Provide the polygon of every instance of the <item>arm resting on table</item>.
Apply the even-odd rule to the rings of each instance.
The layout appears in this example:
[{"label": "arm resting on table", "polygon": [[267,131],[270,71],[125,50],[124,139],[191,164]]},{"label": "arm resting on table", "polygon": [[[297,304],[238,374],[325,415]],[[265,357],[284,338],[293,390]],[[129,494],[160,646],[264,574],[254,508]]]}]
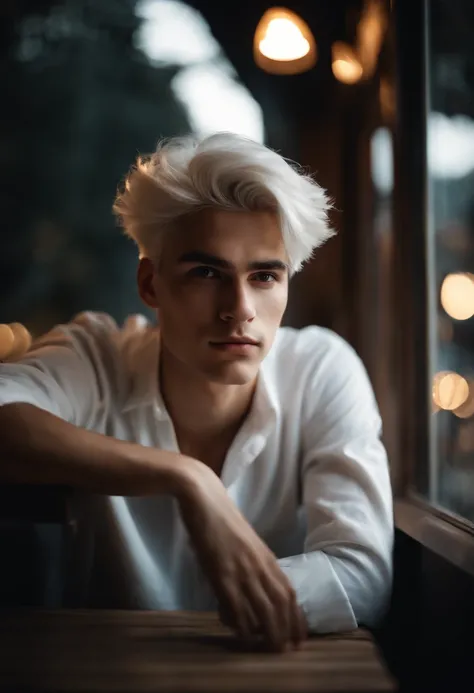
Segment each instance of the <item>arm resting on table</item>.
[{"label": "arm resting on table", "polygon": [[[301,470],[303,501],[307,515],[307,531],[304,554],[278,560],[295,588],[299,602],[306,614],[310,630],[314,632],[328,632],[354,629],[358,625],[375,626],[388,606],[392,581],[393,518],[391,485],[385,449],[380,440],[381,422],[374,396],[365,369],[353,350],[342,341],[339,350],[333,355],[331,366],[332,377],[322,386],[316,374],[308,390],[306,415],[302,431],[303,457]],[[317,410],[311,406],[317,397],[321,399]]]}]

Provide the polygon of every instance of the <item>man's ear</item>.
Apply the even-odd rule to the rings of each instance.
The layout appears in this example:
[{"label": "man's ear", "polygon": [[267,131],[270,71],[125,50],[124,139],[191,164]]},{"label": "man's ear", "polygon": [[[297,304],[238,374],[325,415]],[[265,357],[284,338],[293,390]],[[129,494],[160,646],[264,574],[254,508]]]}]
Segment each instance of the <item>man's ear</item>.
[{"label": "man's ear", "polygon": [[139,294],[143,302],[150,308],[158,308],[158,298],[156,292],[154,277],[154,266],[151,260],[145,257],[140,259],[137,272],[137,281]]}]

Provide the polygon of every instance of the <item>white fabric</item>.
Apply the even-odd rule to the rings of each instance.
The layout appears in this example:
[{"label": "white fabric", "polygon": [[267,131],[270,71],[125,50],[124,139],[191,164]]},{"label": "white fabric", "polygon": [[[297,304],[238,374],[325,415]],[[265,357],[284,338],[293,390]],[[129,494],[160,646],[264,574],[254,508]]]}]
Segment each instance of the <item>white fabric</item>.
[{"label": "white fabric", "polygon": [[[366,371],[352,348],[333,332],[316,326],[302,329],[280,328],[272,349],[261,366],[256,393],[251,412],[229,450],[221,477],[230,497],[273,552],[292,583],[312,631],[327,632],[374,624],[385,608],[391,587],[393,527],[391,492],[386,454],[380,439],[380,417]],[[120,439],[169,450],[178,450],[173,427],[160,395],[158,377],[159,331],[140,316],[131,317],[121,329],[105,314],[85,313],[41,338],[20,362],[0,365],[0,403],[29,402],[75,424]],[[88,606],[99,599],[104,607],[153,609],[216,609],[215,599],[195,557],[174,498],[166,496],[138,497],[85,496],[81,497],[95,535]]]}]

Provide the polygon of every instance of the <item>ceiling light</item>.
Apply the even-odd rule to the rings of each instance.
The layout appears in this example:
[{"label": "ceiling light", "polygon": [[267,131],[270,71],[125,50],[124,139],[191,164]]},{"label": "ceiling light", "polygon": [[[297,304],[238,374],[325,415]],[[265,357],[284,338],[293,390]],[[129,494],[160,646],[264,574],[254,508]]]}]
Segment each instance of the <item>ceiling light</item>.
[{"label": "ceiling light", "polygon": [[256,63],[261,69],[273,74],[296,74],[309,70],[315,65],[317,57],[316,44],[313,34],[306,23],[295,13],[285,8],[272,8],[265,12],[257,27],[254,38],[254,58]]}]

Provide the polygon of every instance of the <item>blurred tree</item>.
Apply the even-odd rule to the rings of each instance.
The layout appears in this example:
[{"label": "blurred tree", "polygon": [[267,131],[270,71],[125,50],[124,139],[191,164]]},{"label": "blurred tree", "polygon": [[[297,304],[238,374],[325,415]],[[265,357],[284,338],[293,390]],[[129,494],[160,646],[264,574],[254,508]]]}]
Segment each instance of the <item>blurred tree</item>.
[{"label": "blurred tree", "polygon": [[136,249],[118,230],[110,210],[117,186],[138,153],[152,151],[159,137],[185,133],[191,130],[184,110],[174,96],[170,84],[178,68],[152,66],[145,55],[134,46],[134,36],[142,20],[135,15],[135,0],[68,0],[64,2],[39,2],[35,0],[3,6],[0,68],[6,97],[0,117],[0,159],[1,171],[0,202],[3,210],[2,251],[0,262],[0,322],[21,321],[37,333],[83,309],[105,310],[121,321],[128,313],[143,309],[135,291]]}]

